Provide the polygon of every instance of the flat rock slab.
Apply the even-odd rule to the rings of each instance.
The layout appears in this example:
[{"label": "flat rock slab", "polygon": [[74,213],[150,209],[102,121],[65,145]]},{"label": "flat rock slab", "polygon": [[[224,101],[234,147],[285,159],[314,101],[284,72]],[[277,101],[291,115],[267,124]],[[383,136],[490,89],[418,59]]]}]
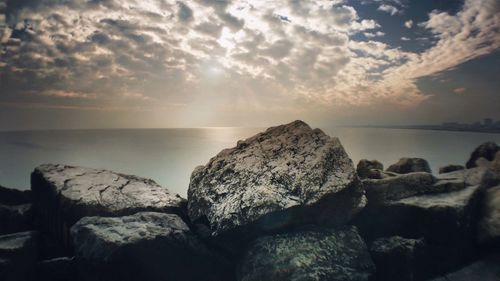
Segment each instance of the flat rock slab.
[{"label": "flat rock slab", "polygon": [[169,214],[150,212],[141,212],[130,216],[118,217],[84,217],[71,228],[76,257],[80,265],[79,274],[83,280],[175,280],[224,280],[224,277],[218,276],[219,262],[223,261],[220,257],[208,250],[196,237],[180,217],[174,214]]},{"label": "flat rock slab", "polygon": [[67,244],[69,240],[67,236],[68,229],[81,218],[87,216],[120,216],[127,215],[142,211],[152,211],[182,214],[186,203],[179,195],[173,193],[151,180],[134,176],[121,174],[106,170],[101,170],[63,165],[45,164],[36,168],[32,174],[32,189],[36,207],[41,211],[44,226],[49,226],[49,231],[57,236]]},{"label": "flat rock slab", "polygon": [[359,235],[355,227],[349,226],[335,228],[319,228],[261,237],[252,243],[245,254],[238,269],[238,281],[260,281],[264,280],[283,281],[329,280],[344,281],[363,281],[368,280],[375,270],[374,266],[364,242]]},{"label": "flat rock slab", "polygon": [[365,205],[364,193],[351,160],[346,153],[339,140],[328,136],[318,129],[312,129],[302,121],[296,121],[289,124],[270,128],[264,132],[239,142],[236,147],[224,150],[210,160],[207,165],[196,168],[192,174],[188,192],[188,211],[192,222],[207,224],[209,234],[214,236],[234,230],[242,235],[254,232],[268,232],[294,224],[327,221],[331,223],[339,223],[344,222]]}]

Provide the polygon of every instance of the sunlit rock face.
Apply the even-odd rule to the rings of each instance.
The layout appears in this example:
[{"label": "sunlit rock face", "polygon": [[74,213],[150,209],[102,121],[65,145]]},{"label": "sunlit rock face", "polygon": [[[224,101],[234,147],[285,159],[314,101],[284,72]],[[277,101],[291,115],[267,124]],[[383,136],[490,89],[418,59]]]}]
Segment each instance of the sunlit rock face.
[{"label": "sunlit rock face", "polygon": [[68,230],[76,221],[85,216],[118,216],[131,214],[141,211],[153,211],[182,214],[185,201],[178,195],[170,192],[151,180],[129,175],[120,174],[111,171],[61,165],[44,164],[36,168],[32,175],[32,189],[36,208],[40,211],[41,217],[48,231],[60,238],[65,245],[69,245]]},{"label": "sunlit rock face", "polygon": [[190,219],[195,223],[202,223],[208,226],[210,235],[215,236],[235,230],[248,234],[252,232],[270,232],[287,226],[315,222],[341,223],[347,221],[356,212],[365,205],[364,193],[352,162],[337,138],[330,137],[318,129],[312,129],[302,121],[296,121],[289,124],[269,128],[264,132],[239,142],[236,147],[224,150],[214,157],[204,166],[197,167],[192,174],[188,192],[188,211]]},{"label": "sunlit rock face", "polygon": [[178,215],[152,212],[140,212],[130,216],[116,217],[85,217],[78,221],[71,229],[76,258],[79,264],[79,275],[81,280],[128,280],[132,281],[143,280],[155,281],[166,280],[186,281],[203,280],[226,280],[225,275],[230,275],[230,271],[223,267],[224,261],[221,257],[209,251],[206,247],[191,231],[184,221]]},{"label": "sunlit rock face", "polygon": [[290,233],[262,237],[251,243],[238,268],[238,281],[283,280],[325,280],[348,281],[363,281],[368,280],[375,270],[374,266],[364,242],[354,226],[344,226],[339,228],[318,228],[302,230]]}]

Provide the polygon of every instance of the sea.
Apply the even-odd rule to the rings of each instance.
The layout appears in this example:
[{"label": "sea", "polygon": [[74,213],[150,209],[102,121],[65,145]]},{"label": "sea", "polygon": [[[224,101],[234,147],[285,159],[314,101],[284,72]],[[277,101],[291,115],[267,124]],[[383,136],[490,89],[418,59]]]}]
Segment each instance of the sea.
[{"label": "sea", "polygon": [[[0,132],[0,185],[23,190],[30,188],[30,174],[36,166],[45,163],[76,165],[109,170],[153,179],[161,185],[186,198],[191,173],[196,166],[205,164],[222,149],[234,147],[238,140],[247,138],[265,129],[262,128],[215,127],[211,128],[162,129],[112,129],[88,130],[15,131]],[[355,165],[361,159],[377,159],[387,167],[402,157],[423,157],[429,162],[434,172],[438,171],[439,167],[449,164],[464,164],[475,147],[486,141],[494,141],[500,144],[500,134],[407,129],[344,127],[321,128],[329,135],[338,137]]]}]

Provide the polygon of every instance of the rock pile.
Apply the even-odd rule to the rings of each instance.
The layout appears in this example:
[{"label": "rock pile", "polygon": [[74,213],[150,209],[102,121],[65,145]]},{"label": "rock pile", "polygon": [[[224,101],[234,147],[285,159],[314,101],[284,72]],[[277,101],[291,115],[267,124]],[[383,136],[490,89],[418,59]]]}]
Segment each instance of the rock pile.
[{"label": "rock pile", "polygon": [[274,280],[398,281],[441,280],[498,280],[500,244],[500,156],[496,144],[488,143],[482,145],[473,152],[466,169],[455,164],[442,168],[439,175],[432,175],[428,162],[420,158],[404,158],[384,171],[381,162],[361,160],[356,169],[338,139],[311,128],[301,120],[288,124],[270,128],[264,132],[237,143],[236,147],[224,150],[192,172],[187,201],[148,179],[102,170],[62,165],[40,165],[32,174],[31,191],[21,192],[0,187],[0,280],[70,280],[233,281]]}]

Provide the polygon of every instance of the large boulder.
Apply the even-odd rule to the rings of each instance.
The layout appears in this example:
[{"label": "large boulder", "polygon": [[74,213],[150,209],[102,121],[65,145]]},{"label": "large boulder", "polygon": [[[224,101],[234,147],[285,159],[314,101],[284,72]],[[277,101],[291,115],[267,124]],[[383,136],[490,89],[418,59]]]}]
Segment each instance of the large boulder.
[{"label": "large boulder", "polygon": [[79,265],[79,280],[135,280],[171,280],[182,281],[186,280],[197,281],[208,281],[225,280],[223,276],[218,276],[219,272],[229,273],[220,266],[224,260],[210,251],[197,238],[182,219],[178,215],[150,212],[141,212],[130,216],[118,217],[84,217],[71,228],[76,257]]},{"label": "large boulder", "polygon": [[362,179],[367,178],[371,178],[375,177],[379,179],[380,171],[383,171],[383,164],[376,160],[371,160],[363,159],[358,162],[357,166],[357,170],[358,176]]},{"label": "large boulder", "polygon": [[479,242],[488,246],[489,247],[493,247],[500,250],[500,185],[490,188],[485,191],[484,200],[482,214],[480,222],[479,221],[478,238]]},{"label": "large boulder", "polygon": [[398,236],[391,237],[384,237],[375,240],[370,247],[370,253],[377,268],[375,280],[386,281],[409,281],[418,280],[418,263],[421,258],[425,243],[423,239],[409,239]]},{"label": "large boulder", "polygon": [[17,281],[32,280],[35,274],[35,269],[36,261],[38,257],[37,244],[38,233],[33,231],[29,231],[27,232],[22,232],[5,235],[0,236],[0,280],[5,281]]},{"label": "large boulder", "polygon": [[462,170],[466,169],[465,168],[465,167],[461,165],[450,164],[439,168],[439,174],[449,173],[452,172]]},{"label": "large boulder", "polygon": [[476,161],[481,158],[485,158],[486,160],[491,161],[494,159],[495,155],[499,150],[500,152],[500,146],[499,146],[494,142],[485,142],[475,149],[472,153],[469,159],[466,164],[466,168],[472,168],[477,166],[477,165]]},{"label": "large boulder", "polygon": [[0,204],[0,235],[5,234],[26,231],[32,229],[33,225],[33,219],[32,206],[31,204],[13,205],[6,205]]},{"label": "large boulder", "polygon": [[397,163],[393,164],[387,168],[387,171],[401,174],[405,174],[415,172],[425,172],[430,173],[432,172],[428,163],[425,159],[419,158],[401,158]]},{"label": "large boulder", "polygon": [[366,281],[376,271],[364,242],[359,235],[355,227],[345,226],[337,228],[310,228],[288,233],[262,237],[251,243],[238,268],[237,275],[239,281],[260,281],[317,280],[353,281]]},{"label": "large boulder", "polygon": [[41,215],[42,225],[57,239],[69,246],[68,229],[81,218],[87,216],[121,216],[136,213],[142,211],[155,211],[169,213],[183,214],[186,202],[178,195],[170,192],[151,180],[129,175],[120,174],[110,171],[63,165],[44,164],[35,169],[31,177],[31,186],[33,193],[35,207]]},{"label": "large boulder", "polygon": [[[299,225],[309,223],[343,223],[348,220],[365,205],[364,193],[352,162],[337,138],[330,137],[318,129],[312,129],[302,121],[296,121],[289,124],[270,128],[265,131],[245,140],[238,142],[236,147],[224,150],[214,157],[204,166],[197,167],[192,174],[188,192],[188,210],[190,219],[195,223],[207,227],[205,233],[211,236],[220,238],[229,233],[240,241],[250,240],[258,234],[267,233],[293,225]],[[220,239],[226,242],[230,239]]]}]

